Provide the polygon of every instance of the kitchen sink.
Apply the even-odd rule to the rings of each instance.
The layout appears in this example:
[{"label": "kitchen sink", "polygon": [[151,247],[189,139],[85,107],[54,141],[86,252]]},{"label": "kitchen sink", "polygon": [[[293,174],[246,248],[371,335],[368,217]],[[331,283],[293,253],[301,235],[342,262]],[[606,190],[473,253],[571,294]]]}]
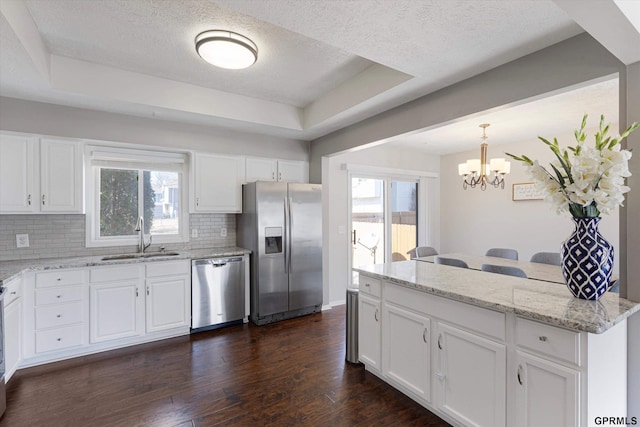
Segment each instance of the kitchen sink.
[{"label": "kitchen sink", "polygon": [[152,253],[141,253],[127,254],[111,255],[102,257],[102,260],[106,261],[111,260],[121,260],[132,259],[145,258],[166,257],[170,257],[179,255],[179,252],[154,252]]}]

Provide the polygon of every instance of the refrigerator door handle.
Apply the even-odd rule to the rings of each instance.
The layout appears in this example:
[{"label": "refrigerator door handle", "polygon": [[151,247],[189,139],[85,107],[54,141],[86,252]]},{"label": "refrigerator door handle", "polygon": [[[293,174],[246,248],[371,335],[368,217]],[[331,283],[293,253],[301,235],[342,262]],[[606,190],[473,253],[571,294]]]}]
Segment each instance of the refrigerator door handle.
[{"label": "refrigerator door handle", "polygon": [[286,197],[283,201],[284,207],[284,237],[283,241],[284,259],[284,270],[287,274],[289,270],[288,262],[289,244],[288,246],[289,232],[289,226],[288,222],[289,214],[288,210],[289,208],[288,204],[288,200]]},{"label": "refrigerator door handle", "polygon": [[287,253],[288,257],[288,263],[289,267],[288,272],[290,275],[292,272],[292,261],[291,263],[292,255],[292,238],[293,218],[291,210],[292,197],[287,197],[288,211],[288,249]]}]

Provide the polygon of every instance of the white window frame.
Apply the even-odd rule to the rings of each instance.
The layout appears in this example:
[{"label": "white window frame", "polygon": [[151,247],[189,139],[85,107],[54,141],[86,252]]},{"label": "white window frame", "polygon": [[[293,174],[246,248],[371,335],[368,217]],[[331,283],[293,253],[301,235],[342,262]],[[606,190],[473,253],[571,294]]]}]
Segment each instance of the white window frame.
[{"label": "white window frame", "polygon": [[[181,243],[189,242],[188,180],[188,156],[184,153],[160,151],[150,151],[118,147],[106,146],[87,145],[85,151],[85,172],[86,184],[85,188],[86,202],[86,247],[105,247],[137,245],[139,241],[139,235],[132,229],[132,234],[127,236],[100,236],[100,169],[144,170],[178,172],[178,180],[180,204],[179,219],[179,229],[177,234],[151,234],[153,244]],[[139,211],[144,199],[139,197],[138,204]],[[139,191],[143,184],[143,180],[139,180]]]}]

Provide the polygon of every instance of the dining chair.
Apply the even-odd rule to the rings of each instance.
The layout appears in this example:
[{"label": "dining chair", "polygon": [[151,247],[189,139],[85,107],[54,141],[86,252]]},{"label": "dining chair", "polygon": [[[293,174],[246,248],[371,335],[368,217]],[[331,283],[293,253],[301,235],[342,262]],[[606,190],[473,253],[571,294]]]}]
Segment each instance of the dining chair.
[{"label": "dining chair", "polygon": [[518,260],[518,254],[517,250],[505,248],[489,248],[484,256],[490,256],[508,259],[514,260]]},{"label": "dining chair", "polygon": [[530,262],[548,264],[560,266],[561,264],[561,256],[559,252],[536,252],[531,257]]},{"label": "dining chair", "polygon": [[496,265],[490,264],[482,264],[481,269],[482,271],[512,276],[524,278],[528,278],[525,272],[521,269],[517,267]]},{"label": "dining chair", "polygon": [[464,261],[459,259],[436,256],[434,259],[434,264],[439,264],[457,267],[464,268],[469,268],[468,264]]},{"label": "dining chair", "polygon": [[438,251],[434,248],[429,246],[419,246],[407,252],[411,259],[419,257],[424,257],[429,256],[438,255]]},{"label": "dining chair", "polygon": [[608,292],[617,293],[619,294],[620,292],[620,288],[619,290],[620,284],[620,283],[619,279],[611,283],[610,288],[609,286]]}]

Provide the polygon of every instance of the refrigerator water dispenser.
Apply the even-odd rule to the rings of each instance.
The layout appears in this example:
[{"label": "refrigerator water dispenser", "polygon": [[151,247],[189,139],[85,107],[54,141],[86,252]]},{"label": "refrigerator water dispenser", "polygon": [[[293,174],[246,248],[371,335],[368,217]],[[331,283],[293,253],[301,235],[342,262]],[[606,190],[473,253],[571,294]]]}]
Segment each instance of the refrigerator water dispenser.
[{"label": "refrigerator water dispenser", "polygon": [[265,254],[282,253],[282,227],[265,227]]}]

